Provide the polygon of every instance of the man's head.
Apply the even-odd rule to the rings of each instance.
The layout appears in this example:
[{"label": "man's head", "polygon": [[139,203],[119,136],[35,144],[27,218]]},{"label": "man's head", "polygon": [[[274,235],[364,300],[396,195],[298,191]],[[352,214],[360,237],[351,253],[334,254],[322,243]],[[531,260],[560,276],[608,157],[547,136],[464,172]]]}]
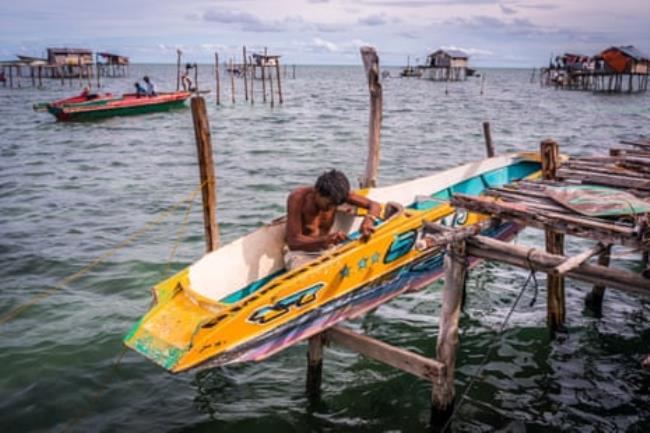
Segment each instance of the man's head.
[{"label": "man's head", "polygon": [[322,208],[327,208],[331,206],[337,206],[345,202],[350,190],[350,184],[346,176],[338,170],[333,169],[324,173],[318,177],[315,186],[315,190],[317,194],[316,200],[319,207]]},{"label": "man's head", "polygon": [[145,76],[144,75],[143,80],[145,83],[149,83],[149,81],[150,81],[148,76]]}]

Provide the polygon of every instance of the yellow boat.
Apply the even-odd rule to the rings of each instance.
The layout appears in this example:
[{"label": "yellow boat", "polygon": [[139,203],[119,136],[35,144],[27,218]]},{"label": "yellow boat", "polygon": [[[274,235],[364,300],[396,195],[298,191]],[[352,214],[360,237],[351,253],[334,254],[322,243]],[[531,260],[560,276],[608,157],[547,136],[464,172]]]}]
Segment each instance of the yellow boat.
[{"label": "yellow boat", "polygon": [[[360,315],[404,292],[424,287],[442,276],[443,249],[421,251],[415,248],[425,222],[437,222],[450,226],[478,223],[482,216],[452,209],[447,201],[455,191],[479,196],[486,187],[495,187],[520,179],[539,176],[540,156],[534,153],[516,153],[471,163],[429,176],[391,186],[357,191],[376,201],[385,203],[383,219],[367,243],[358,239],[358,230],[362,217],[350,209],[338,211],[333,229],[346,231],[352,240],[336,247],[302,267],[288,272],[284,268],[283,255],[285,220],[281,218],[205,256],[189,267],[153,287],[154,305],[133,327],[124,340],[126,345],[173,373],[199,368],[260,360],[328,328],[345,319]],[[515,224],[505,223],[482,234],[505,240],[510,239],[520,230]]]}]

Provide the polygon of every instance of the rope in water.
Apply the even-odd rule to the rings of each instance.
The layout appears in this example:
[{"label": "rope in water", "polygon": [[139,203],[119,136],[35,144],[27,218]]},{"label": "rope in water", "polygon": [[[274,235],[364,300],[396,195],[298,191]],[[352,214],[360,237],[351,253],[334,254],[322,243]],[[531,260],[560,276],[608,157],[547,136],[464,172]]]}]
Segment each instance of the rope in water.
[{"label": "rope in water", "polygon": [[[467,387],[466,387],[453,410],[451,415],[440,431],[443,433],[448,429],[456,416],[466,397],[469,394],[475,383],[480,377],[489,359],[498,345],[493,344],[484,357],[477,372],[470,381]],[[503,336],[503,332],[509,320],[516,308],[531,280],[534,282],[535,293],[533,300],[530,305],[532,306],[537,296],[538,288],[538,283],[535,275],[535,271],[531,268],[530,272],[506,317],[500,327],[497,336],[500,343]]]},{"label": "rope in water", "polygon": [[[80,414],[74,418],[63,427],[62,433],[68,432],[72,428],[79,423],[80,420],[90,413],[104,393],[108,390],[108,386],[112,383],[116,375],[118,368],[121,364],[122,359],[126,352],[127,348],[123,346],[112,365],[110,372],[106,380],[100,384],[99,388],[90,398],[88,407]],[[169,269],[174,258],[179,245],[185,232],[189,224],[189,216],[196,196],[205,183],[204,182],[192,193],[188,199],[178,202],[174,206],[178,207],[181,203],[188,202],[183,221],[180,228],[177,232],[177,236],[169,256],[165,270],[165,274],[169,274]]]},{"label": "rope in water", "polygon": [[[130,236],[105,253],[95,259],[80,270],[62,280],[57,284],[40,294],[33,297],[28,301],[11,310],[0,318],[0,325],[3,325],[15,318],[27,309],[62,289],[67,285],[78,279],[109,258],[117,252],[132,243],[143,235],[148,231],[161,223],[171,214],[184,203],[189,202],[190,207],[196,196],[207,182],[207,180],[198,185],[196,189],[190,193],[188,197],[173,204],[159,214],[157,218],[147,223]],[[190,211],[189,210],[188,210],[185,217],[186,222]],[[175,254],[175,247],[172,253]]]}]

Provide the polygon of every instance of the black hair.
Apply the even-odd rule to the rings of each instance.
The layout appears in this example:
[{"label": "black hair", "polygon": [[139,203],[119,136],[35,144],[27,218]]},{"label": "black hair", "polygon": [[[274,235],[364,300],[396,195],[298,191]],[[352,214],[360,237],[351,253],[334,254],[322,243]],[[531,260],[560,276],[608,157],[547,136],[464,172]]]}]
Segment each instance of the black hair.
[{"label": "black hair", "polygon": [[337,205],[344,203],[350,191],[350,183],[346,176],[342,172],[335,169],[325,172],[318,177],[315,186],[316,191],[322,196],[330,199]]},{"label": "black hair", "polygon": [[143,79],[145,82],[149,82],[149,78],[148,76],[144,76]]}]

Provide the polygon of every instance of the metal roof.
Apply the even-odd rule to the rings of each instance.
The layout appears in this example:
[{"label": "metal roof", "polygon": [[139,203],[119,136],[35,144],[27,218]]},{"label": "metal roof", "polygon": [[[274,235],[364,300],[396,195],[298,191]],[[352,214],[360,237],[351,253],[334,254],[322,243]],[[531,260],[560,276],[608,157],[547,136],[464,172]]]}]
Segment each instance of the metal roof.
[{"label": "metal roof", "polygon": [[617,49],[619,50],[630,57],[638,61],[641,60],[649,60],[649,57],[643,53],[633,46],[631,45],[627,46],[612,47],[609,49]]}]

